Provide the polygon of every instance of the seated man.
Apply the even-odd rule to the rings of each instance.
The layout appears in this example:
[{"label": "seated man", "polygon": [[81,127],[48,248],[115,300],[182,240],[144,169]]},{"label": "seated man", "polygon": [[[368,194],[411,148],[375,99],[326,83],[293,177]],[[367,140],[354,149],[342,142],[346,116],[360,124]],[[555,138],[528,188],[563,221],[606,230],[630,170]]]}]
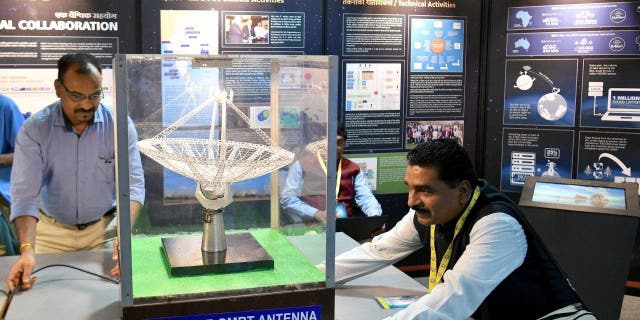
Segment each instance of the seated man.
[{"label": "seated man", "polygon": [[268,39],[268,19],[263,19],[262,21],[258,22],[258,24],[254,27],[254,31],[256,39],[257,40],[261,40]]},{"label": "seated man", "polygon": [[[280,203],[283,209],[307,220],[315,219],[315,221],[326,223],[326,207],[325,189],[327,177],[325,161],[320,154],[311,154],[307,153],[294,162],[289,170],[284,188],[281,194]],[[337,202],[336,217],[344,217],[357,215],[376,216],[381,215],[382,209],[366,183],[365,177],[358,165],[342,156],[347,136],[344,126],[339,123],[337,135],[337,160],[338,175],[336,190]]]},{"label": "seated man", "polygon": [[441,139],[419,144],[407,154],[405,181],[409,189],[408,204],[411,209],[393,229],[335,258],[335,283],[341,283],[378,270],[395,262],[424,246],[430,246],[431,256],[428,293],[404,309],[393,315],[392,319],[465,319],[469,317],[476,319],[536,319],[555,311],[588,314],[580,319],[594,319],[582,306],[580,299],[516,204],[484,180],[477,179],[472,163],[467,153],[454,139]]}]

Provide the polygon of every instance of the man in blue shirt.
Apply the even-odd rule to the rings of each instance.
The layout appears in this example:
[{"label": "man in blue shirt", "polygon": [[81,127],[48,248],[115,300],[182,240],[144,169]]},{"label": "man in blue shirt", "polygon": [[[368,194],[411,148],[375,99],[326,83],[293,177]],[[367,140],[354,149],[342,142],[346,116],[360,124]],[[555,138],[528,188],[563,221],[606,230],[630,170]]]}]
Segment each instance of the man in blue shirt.
[{"label": "man in blue shirt", "polygon": [[[292,164],[289,170],[284,187],[281,193],[280,203],[283,210],[296,215],[303,219],[326,223],[326,170],[325,159],[319,154],[305,154]],[[342,157],[347,136],[345,127],[339,123],[337,135],[337,160],[338,176],[336,190],[337,203],[336,216],[341,217],[364,215],[369,216],[379,216],[382,212],[382,208],[366,183],[365,177],[358,165],[346,158]]]},{"label": "man in blue shirt", "polygon": [[[101,66],[95,57],[82,53],[64,55],[58,62],[58,78],[54,82],[56,94],[60,99],[36,113],[26,120],[16,139],[15,160],[12,176],[11,205],[11,218],[15,225],[20,243],[20,257],[11,270],[6,281],[10,291],[19,284],[23,290],[30,288],[36,280],[30,275],[35,265],[35,254],[53,252],[100,249],[111,238],[115,236],[115,228],[106,228],[114,218],[116,193],[115,183],[114,112],[100,103],[103,96]],[[129,118],[128,131],[129,175],[132,221],[136,216],[144,200],[144,179],[139,152],[136,146],[137,133],[133,124]],[[112,275],[118,275],[119,269],[117,265],[112,270]],[[114,256],[117,250],[114,244]]]},{"label": "man in blue shirt", "polygon": [[[0,94],[0,208],[7,222],[9,221],[10,211],[10,178],[14,155],[15,140],[19,130],[24,121],[24,117],[15,102],[7,96]],[[6,248],[2,249],[13,255],[13,248]]]}]

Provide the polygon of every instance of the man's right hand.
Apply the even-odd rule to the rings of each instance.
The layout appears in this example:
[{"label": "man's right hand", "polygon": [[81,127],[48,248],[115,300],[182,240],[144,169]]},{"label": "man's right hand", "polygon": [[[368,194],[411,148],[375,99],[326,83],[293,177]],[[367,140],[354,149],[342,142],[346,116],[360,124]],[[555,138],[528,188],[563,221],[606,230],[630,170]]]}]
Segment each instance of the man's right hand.
[{"label": "man's right hand", "polygon": [[35,265],[35,257],[33,247],[29,246],[22,249],[20,257],[11,269],[6,279],[6,285],[11,293],[17,286],[22,290],[26,290],[32,287],[36,283],[37,278],[31,275]]},{"label": "man's right hand", "polygon": [[326,224],[327,215],[326,211],[320,210],[319,210],[314,214],[314,218],[319,222],[323,222],[322,223]]}]

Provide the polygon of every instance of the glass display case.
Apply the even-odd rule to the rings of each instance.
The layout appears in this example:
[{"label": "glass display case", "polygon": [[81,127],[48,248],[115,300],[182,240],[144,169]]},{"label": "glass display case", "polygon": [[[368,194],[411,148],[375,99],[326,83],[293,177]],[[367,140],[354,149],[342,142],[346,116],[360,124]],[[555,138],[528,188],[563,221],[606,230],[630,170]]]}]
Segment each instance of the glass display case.
[{"label": "glass display case", "polygon": [[[335,193],[336,173],[337,58],[332,56],[248,56],[124,55],[114,57],[116,130],[117,138],[116,165],[120,242],[121,297],[124,319],[195,319],[194,315],[201,317],[271,318],[279,314],[302,319],[334,319],[333,268],[335,223],[325,224],[286,208],[283,192],[291,196],[291,186],[296,186],[294,196],[319,202],[327,209],[327,221],[335,221]],[[295,181],[299,176],[288,172],[310,158],[320,163],[327,178],[304,183]],[[144,175],[145,204],[139,209],[130,192]],[[326,269],[316,266],[326,260]]]}]

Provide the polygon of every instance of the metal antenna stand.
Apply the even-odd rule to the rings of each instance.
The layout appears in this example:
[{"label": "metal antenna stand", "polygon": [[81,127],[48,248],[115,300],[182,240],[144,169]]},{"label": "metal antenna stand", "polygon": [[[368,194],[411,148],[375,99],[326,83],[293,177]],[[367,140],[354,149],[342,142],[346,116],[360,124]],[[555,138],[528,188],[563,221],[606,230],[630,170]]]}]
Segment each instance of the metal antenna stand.
[{"label": "metal antenna stand", "polygon": [[226,251],[227,247],[223,218],[223,209],[209,209],[205,208],[203,211],[203,232],[201,249],[205,252],[222,252]]}]

